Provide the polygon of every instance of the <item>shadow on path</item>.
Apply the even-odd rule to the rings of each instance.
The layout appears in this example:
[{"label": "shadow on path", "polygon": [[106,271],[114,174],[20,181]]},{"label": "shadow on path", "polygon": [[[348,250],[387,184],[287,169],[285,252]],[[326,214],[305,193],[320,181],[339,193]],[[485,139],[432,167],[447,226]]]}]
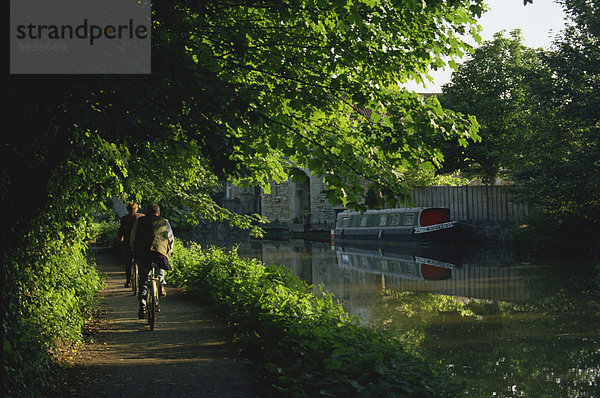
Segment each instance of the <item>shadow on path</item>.
[{"label": "shadow on path", "polygon": [[209,308],[192,302],[175,289],[168,289],[168,296],[161,300],[161,309],[154,331],[150,331],[145,321],[137,319],[138,303],[130,288],[123,287],[124,273],[120,261],[106,249],[99,249],[96,253],[96,261],[99,272],[106,275],[106,288],[100,292],[107,311],[103,318],[101,328],[87,348],[74,359],[74,368],[90,383],[73,396],[80,397],[260,397],[257,377],[248,361],[238,358],[228,338],[226,327],[211,314]]}]

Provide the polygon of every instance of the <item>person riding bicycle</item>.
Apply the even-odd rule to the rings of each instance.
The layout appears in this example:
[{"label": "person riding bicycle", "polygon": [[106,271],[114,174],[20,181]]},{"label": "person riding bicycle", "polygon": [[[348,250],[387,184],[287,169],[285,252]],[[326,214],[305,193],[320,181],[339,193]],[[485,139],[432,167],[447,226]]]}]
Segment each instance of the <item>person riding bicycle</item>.
[{"label": "person riding bicycle", "polygon": [[145,214],[138,213],[138,204],[131,200],[127,205],[128,214],[120,218],[120,225],[118,231],[118,237],[121,247],[121,254],[124,262],[126,277],[125,287],[131,287],[131,266],[134,259],[135,255],[130,246],[130,237],[131,231],[137,219]]},{"label": "person riding bicycle", "polygon": [[138,318],[142,319],[145,317],[146,305],[146,296],[149,288],[147,278],[153,264],[156,264],[160,270],[158,274],[160,285],[160,295],[164,297],[166,294],[164,275],[164,270],[171,270],[170,258],[173,251],[174,236],[170,225],[167,219],[160,216],[160,210],[159,205],[155,203],[151,203],[147,207],[146,215],[137,219],[132,229],[130,240],[131,247],[134,251],[139,263],[139,273],[143,281],[140,285],[138,294],[139,304]]}]

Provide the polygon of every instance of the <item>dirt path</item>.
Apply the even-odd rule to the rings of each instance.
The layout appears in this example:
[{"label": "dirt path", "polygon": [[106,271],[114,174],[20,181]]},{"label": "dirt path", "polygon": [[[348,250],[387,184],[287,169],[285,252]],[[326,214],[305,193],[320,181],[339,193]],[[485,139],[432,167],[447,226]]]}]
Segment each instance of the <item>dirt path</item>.
[{"label": "dirt path", "polygon": [[132,294],[131,289],[123,287],[124,273],[118,259],[107,250],[99,250],[96,255],[96,261],[100,272],[106,275],[106,289],[101,292],[106,309],[99,331],[87,348],[72,359],[74,366],[71,373],[84,382],[71,395],[79,397],[257,397],[261,395],[251,363],[237,357],[229,341],[226,326],[216,319],[207,307],[194,303],[175,289],[168,289],[168,296],[161,301],[161,311],[154,331],[150,331],[144,320],[137,319],[137,299]]}]

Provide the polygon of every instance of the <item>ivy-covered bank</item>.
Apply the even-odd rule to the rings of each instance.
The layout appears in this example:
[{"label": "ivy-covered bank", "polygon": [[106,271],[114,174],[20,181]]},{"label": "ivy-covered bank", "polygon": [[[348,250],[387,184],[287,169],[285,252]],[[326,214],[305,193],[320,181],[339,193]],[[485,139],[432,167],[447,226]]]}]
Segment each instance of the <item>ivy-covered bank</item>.
[{"label": "ivy-covered bank", "polygon": [[102,282],[92,261],[87,255],[87,244],[92,232],[91,223],[85,217],[71,224],[69,228],[59,228],[43,214],[23,240],[24,246],[2,253],[2,298],[3,302],[2,325],[2,396],[13,397],[34,397],[45,396],[52,387],[51,369],[53,365],[53,355],[58,344],[68,344],[81,339],[81,332],[84,322],[91,317],[96,303],[95,296]]},{"label": "ivy-covered bank", "polygon": [[227,252],[217,248],[202,250],[196,243],[185,247],[178,241],[173,259],[174,269],[169,275],[170,281],[192,292],[204,294],[226,317],[235,332],[235,340],[261,368],[265,384],[272,395],[302,397],[371,396],[394,397],[444,397],[461,396],[464,389],[463,383],[450,377],[439,364],[406,353],[398,340],[382,330],[360,325],[355,318],[348,316],[329,294],[315,295],[306,283],[293,276],[287,267],[265,266],[258,260],[240,259],[235,251]]}]

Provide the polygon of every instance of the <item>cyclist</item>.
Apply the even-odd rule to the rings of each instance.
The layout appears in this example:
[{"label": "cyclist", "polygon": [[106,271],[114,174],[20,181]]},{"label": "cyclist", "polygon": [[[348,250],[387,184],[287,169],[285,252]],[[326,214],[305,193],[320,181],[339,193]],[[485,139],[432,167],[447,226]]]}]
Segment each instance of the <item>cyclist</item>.
[{"label": "cyclist", "polygon": [[121,252],[125,267],[126,278],[125,287],[131,287],[131,269],[132,261],[134,261],[134,253],[131,249],[130,244],[130,235],[134,224],[139,217],[143,216],[143,214],[138,212],[138,206],[134,201],[130,201],[127,205],[128,214],[124,216],[120,219],[120,224],[118,232],[118,237],[121,247]]},{"label": "cyclist", "polygon": [[148,290],[147,276],[150,272],[152,265],[155,264],[160,268],[159,276],[160,284],[160,294],[162,297],[166,296],[164,273],[165,270],[171,270],[170,259],[173,250],[174,236],[170,225],[167,219],[160,216],[160,209],[158,204],[151,203],[147,206],[146,215],[137,219],[132,229],[130,240],[130,244],[138,259],[140,270],[140,277],[143,281],[140,285],[138,296],[140,305],[139,306],[138,316],[141,320],[145,317],[146,305],[146,297]]}]

